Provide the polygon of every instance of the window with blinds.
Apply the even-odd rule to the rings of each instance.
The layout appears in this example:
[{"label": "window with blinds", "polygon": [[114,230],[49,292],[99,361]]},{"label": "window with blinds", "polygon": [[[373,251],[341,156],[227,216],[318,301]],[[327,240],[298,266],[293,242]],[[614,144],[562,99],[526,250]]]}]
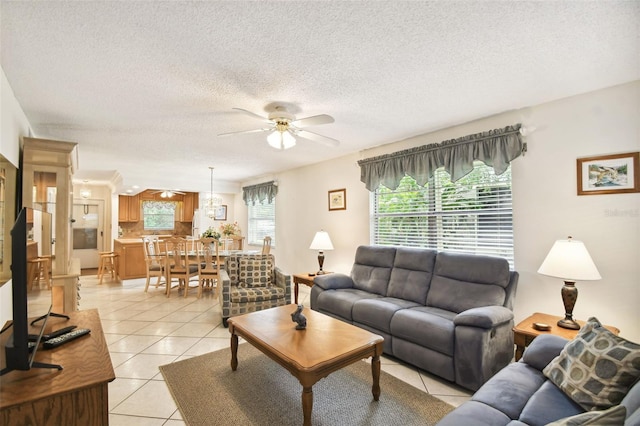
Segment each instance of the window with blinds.
[{"label": "window with blinds", "polygon": [[390,190],[382,185],[371,195],[372,207],[371,228],[373,244],[428,248],[440,250],[499,256],[507,259],[512,269],[514,268],[511,175],[511,166],[501,175],[495,175],[493,168],[481,162],[475,162],[473,171],[456,182],[451,182],[449,175],[443,168],[438,169],[424,187],[417,185],[413,178],[405,176],[396,190]]},{"label": "window with blinds", "polygon": [[248,206],[248,244],[257,245],[262,245],[265,236],[270,236],[272,240],[272,247],[275,247],[276,242],[275,233],[275,199],[270,203],[266,202],[262,203],[250,204]]},{"label": "window with blinds", "polygon": [[144,230],[151,230],[155,231],[160,230],[173,230],[175,222],[176,202],[162,201],[143,201],[142,206]]}]

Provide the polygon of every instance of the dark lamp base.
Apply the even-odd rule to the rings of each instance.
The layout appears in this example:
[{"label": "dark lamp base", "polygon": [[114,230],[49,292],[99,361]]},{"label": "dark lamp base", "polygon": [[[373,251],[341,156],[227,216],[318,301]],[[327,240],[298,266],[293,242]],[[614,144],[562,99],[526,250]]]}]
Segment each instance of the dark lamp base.
[{"label": "dark lamp base", "polygon": [[321,271],[317,271],[316,274],[317,275],[322,275],[326,274],[324,271],[320,270]]},{"label": "dark lamp base", "polygon": [[578,330],[580,329],[580,325],[576,322],[574,320],[565,318],[558,321],[557,324],[560,327],[568,329]]}]

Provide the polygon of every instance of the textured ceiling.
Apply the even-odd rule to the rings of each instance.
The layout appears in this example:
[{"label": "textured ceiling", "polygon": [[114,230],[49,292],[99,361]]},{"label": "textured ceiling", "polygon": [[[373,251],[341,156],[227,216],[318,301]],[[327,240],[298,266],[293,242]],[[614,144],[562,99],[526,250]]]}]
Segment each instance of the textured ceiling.
[{"label": "textured ceiling", "polygon": [[[209,191],[209,166],[214,166],[217,189],[236,183],[328,159],[490,115],[640,79],[640,1],[379,1],[373,2],[311,1],[266,1],[44,2],[0,1],[1,65],[37,137],[78,142],[80,161],[76,179],[105,180],[121,175],[119,190],[129,186]],[[342,141],[337,149],[300,139],[293,149],[278,151],[268,146],[262,133],[220,138],[216,134],[263,127],[263,123],[231,108],[243,108],[265,116],[274,103],[286,104],[299,117],[329,113],[336,122],[308,129]]]}]

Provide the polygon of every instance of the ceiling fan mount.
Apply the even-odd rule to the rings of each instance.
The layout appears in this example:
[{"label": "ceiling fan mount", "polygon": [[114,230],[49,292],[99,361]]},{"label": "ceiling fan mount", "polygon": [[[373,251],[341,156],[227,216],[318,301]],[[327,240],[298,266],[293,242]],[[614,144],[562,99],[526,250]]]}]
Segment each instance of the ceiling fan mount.
[{"label": "ceiling fan mount", "polygon": [[306,130],[306,127],[332,123],[334,122],[333,117],[325,114],[318,115],[297,119],[295,115],[288,111],[286,107],[282,105],[275,105],[273,111],[266,117],[241,108],[232,108],[255,118],[257,118],[264,122],[268,123],[268,127],[243,131],[219,134],[218,136],[225,136],[261,132],[266,132],[270,133],[267,139],[270,145],[277,149],[287,149],[295,146],[296,142],[295,137],[299,137],[330,146],[335,147],[339,145],[339,141],[330,137]]}]

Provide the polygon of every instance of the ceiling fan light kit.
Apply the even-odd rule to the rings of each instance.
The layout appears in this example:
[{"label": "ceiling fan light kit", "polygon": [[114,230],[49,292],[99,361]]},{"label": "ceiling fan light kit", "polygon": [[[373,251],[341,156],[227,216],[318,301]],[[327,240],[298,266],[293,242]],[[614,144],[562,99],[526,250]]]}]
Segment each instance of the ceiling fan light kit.
[{"label": "ceiling fan light kit", "polygon": [[296,145],[296,138],[293,136],[297,136],[334,147],[340,145],[338,140],[313,132],[302,129],[305,127],[333,123],[334,121],[333,117],[324,114],[298,119],[283,106],[276,106],[273,112],[269,113],[267,117],[263,116],[241,108],[233,108],[255,118],[257,118],[270,124],[269,127],[244,131],[234,132],[220,134],[217,136],[227,136],[237,134],[243,134],[261,132],[269,132],[267,139],[268,144],[274,148],[284,150],[292,147]]}]

